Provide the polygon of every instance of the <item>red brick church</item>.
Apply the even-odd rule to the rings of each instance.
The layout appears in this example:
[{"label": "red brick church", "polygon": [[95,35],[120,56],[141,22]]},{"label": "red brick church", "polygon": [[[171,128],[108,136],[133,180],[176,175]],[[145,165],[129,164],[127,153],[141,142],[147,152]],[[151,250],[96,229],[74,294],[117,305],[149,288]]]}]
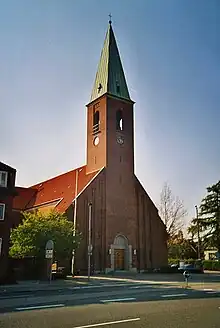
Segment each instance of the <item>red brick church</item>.
[{"label": "red brick church", "polygon": [[156,268],[167,264],[167,236],[165,227],[158,214],[157,209],[134,173],[134,103],[130,97],[120,57],[111,23],[110,21],[108,28],[89,104],[87,106],[87,160],[86,165],[28,188],[17,188],[18,196],[15,197],[13,207],[15,211],[37,209],[44,211],[55,209],[62,212],[66,212],[70,220],[74,220],[74,211],[78,231],[82,232],[83,238],[80,247],[77,251],[75,261],[75,267],[82,272],[87,271],[88,235],[88,203],[92,203],[92,222],[91,241],[93,248],[91,262],[95,272],[107,272],[115,270],[140,271],[150,268]]}]

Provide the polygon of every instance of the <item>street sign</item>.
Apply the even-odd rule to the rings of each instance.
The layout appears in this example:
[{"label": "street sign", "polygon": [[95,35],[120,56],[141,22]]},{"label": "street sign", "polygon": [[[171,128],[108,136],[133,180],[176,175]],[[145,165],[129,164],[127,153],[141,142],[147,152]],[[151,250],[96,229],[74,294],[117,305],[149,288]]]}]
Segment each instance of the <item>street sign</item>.
[{"label": "street sign", "polygon": [[46,244],[46,247],[44,247],[48,250],[53,250],[54,248],[54,242],[52,240],[48,240]]},{"label": "street sign", "polygon": [[51,259],[52,257],[53,259],[53,250],[47,250],[46,248],[45,258]]},{"label": "street sign", "polygon": [[54,244],[53,240],[48,240],[45,247],[45,258],[48,259],[47,264],[47,269],[49,281],[51,282],[52,278],[52,270],[53,256],[54,248]]},{"label": "street sign", "polygon": [[45,258],[50,259],[54,258],[53,257],[54,242],[52,240],[48,240],[46,244],[45,251]]},{"label": "street sign", "polygon": [[92,255],[93,246],[92,245],[88,245],[88,255]]}]

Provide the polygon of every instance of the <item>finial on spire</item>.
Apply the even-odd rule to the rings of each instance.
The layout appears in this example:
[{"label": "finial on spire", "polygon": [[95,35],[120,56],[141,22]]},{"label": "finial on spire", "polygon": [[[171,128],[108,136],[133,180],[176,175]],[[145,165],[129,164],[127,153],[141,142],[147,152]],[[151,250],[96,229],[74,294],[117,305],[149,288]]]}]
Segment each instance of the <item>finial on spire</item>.
[{"label": "finial on spire", "polygon": [[110,13],[109,16],[109,24],[111,25],[112,24],[112,20],[110,19],[112,19],[112,15]]}]

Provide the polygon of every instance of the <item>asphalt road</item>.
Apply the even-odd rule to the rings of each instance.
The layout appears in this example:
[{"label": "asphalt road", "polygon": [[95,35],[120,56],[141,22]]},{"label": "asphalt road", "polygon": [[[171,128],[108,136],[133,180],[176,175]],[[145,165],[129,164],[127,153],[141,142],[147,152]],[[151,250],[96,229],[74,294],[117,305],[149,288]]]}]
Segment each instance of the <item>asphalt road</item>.
[{"label": "asphalt road", "polygon": [[143,302],[108,303],[69,307],[63,307],[52,309],[6,313],[0,316],[0,328],[79,328],[101,327],[136,328],[141,328],[145,327],[150,328],[220,328],[220,298],[214,298],[212,299],[204,299],[170,300]]},{"label": "asphalt road", "polygon": [[162,283],[152,284],[144,282],[140,283],[129,283],[115,282],[113,283],[94,285],[63,288],[63,289],[31,291],[27,292],[8,293],[0,295],[0,312],[3,313],[7,312],[31,310],[42,308],[47,308],[97,304],[108,304],[114,302],[140,302],[161,300],[184,299],[191,299],[214,298],[220,296],[220,283],[215,283],[207,285],[201,284],[190,284],[190,288],[186,289],[180,283],[179,285]]}]

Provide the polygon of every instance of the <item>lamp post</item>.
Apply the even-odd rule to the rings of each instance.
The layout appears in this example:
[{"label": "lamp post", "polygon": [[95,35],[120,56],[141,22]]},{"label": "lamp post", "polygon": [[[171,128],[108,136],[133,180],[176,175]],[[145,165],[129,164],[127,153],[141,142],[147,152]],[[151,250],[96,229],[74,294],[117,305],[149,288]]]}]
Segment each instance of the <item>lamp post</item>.
[{"label": "lamp post", "polygon": [[199,222],[198,213],[198,209],[197,205],[195,205],[196,213],[197,230],[198,241],[198,245],[197,252],[198,252],[197,254],[199,260],[200,258],[200,229]]},{"label": "lamp post", "polygon": [[[77,169],[76,171],[76,175],[75,190],[75,194],[74,207],[73,224],[74,228],[73,235],[75,238],[76,234],[76,229],[77,213],[77,198],[78,188],[79,172],[83,169]],[[74,275],[74,271],[75,257],[75,251],[73,248],[72,255],[71,272],[72,275]]]},{"label": "lamp post", "polygon": [[91,270],[91,258],[92,252],[91,235],[91,231],[92,215],[92,204],[91,201],[88,205],[89,209],[88,218],[88,281],[90,280]]}]

